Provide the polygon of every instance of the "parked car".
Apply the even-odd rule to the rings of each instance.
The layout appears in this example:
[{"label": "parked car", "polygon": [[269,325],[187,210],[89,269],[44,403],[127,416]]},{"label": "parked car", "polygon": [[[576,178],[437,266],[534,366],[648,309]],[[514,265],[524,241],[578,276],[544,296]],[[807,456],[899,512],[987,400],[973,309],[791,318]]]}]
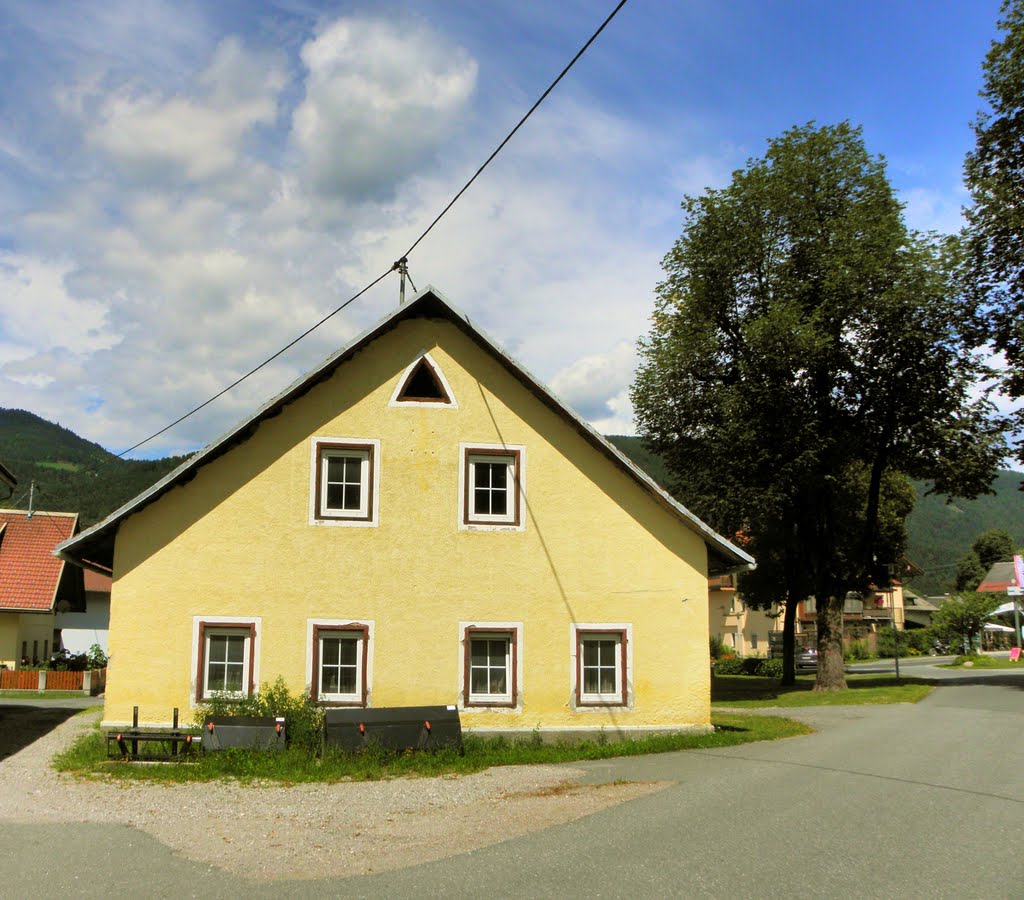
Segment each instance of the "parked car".
[{"label": "parked car", "polygon": [[815,648],[804,646],[797,649],[795,655],[795,668],[798,670],[811,670],[816,671],[818,664],[818,650]]}]

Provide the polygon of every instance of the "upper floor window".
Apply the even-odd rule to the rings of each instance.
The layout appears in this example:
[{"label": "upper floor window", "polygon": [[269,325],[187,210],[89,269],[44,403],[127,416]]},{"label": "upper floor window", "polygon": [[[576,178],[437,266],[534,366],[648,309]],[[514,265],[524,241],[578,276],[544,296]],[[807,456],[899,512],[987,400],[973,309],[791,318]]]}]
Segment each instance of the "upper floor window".
[{"label": "upper floor window", "polygon": [[319,523],[376,525],[377,501],[379,441],[341,439],[335,440],[319,438],[314,440],[313,449],[312,520]]},{"label": "upper floor window", "polygon": [[390,402],[390,406],[414,406],[430,408],[459,408],[451,388],[438,364],[429,353],[423,352],[410,364],[399,378]]},{"label": "upper floor window", "polygon": [[522,527],[523,448],[506,446],[479,446],[463,445],[462,449],[460,513],[460,527]]}]

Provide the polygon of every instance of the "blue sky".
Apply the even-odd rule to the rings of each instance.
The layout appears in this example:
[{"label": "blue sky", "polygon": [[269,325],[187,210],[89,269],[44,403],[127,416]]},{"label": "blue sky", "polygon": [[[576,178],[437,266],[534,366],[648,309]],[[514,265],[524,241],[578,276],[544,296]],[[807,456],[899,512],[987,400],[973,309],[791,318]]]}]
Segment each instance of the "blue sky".
[{"label": "blue sky", "polygon": [[[611,8],[612,3],[434,2],[50,2],[0,0],[0,406],[27,408],[117,452],[166,424],[265,358],[388,267],[492,149]],[[998,2],[658,2],[631,0],[571,74],[409,261],[416,285],[435,284],[603,432],[628,432],[636,340],[646,331],[662,257],[680,233],[680,197],[727,183],[732,171],[763,151],[766,139],[797,123],[849,121],[862,125],[869,150],[884,155],[911,227],[949,231],[960,226],[962,158],[973,142],[969,122],[978,110],[982,59],[997,30]],[[397,300],[397,284],[390,279],[243,386],[146,448],[149,456],[198,448],[390,309]]]}]

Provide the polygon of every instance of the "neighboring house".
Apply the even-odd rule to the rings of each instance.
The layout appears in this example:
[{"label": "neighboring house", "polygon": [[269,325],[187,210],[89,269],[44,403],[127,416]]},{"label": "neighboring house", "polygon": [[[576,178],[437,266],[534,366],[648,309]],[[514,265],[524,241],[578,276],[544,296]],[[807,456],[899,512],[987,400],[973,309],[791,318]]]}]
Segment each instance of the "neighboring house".
[{"label": "neighboring house", "polygon": [[1013,561],[1003,561],[994,563],[976,590],[983,593],[1006,593],[1008,587],[1016,585],[1016,575]]},{"label": "neighboring house", "polygon": [[748,608],[736,590],[736,577],[732,573],[712,577],[709,581],[709,630],[711,635],[716,635],[724,644],[738,655],[766,657],[770,655],[769,634],[782,631],[783,621],[778,607],[771,610],[761,610]]},{"label": "neighboring house", "polygon": [[928,598],[920,596],[908,588],[904,588],[903,592],[904,614],[907,628],[929,627],[933,616],[938,608],[937,599],[940,604],[943,598]]},{"label": "neighboring house", "polygon": [[55,606],[59,603],[74,609],[84,608],[83,570],[53,556],[54,547],[78,533],[78,514],[0,510],[0,665],[10,668],[45,663],[54,647]]},{"label": "neighboring house", "polygon": [[[917,627],[916,618],[907,617],[904,580],[924,574],[924,570],[906,557],[901,557],[889,588],[882,589],[872,588],[862,596],[851,592],[845,600],[843,616],[844,624],[844,639],[857,639],[895,624],[896,630]],[[798,605],[798,625],[803,632],[812,633],[816,631],[816,601],[810,597]]]},{"label": "neighboring house", "polygon": [[112,580],[110,575],[87,569],[84,573],[85,607],[82,611],[62,610],[62,604],[58,604],[55,627],[59,635],[60,646],[74,654],[88,653],[93,645],[99,645],[105,654],[108,650],[108,636],[110,612],[110,601]]},{"label": "neighboring house", "polygon": [[565,406],[433,289],[428,288],[116,513],[58,548],[64,559],[113,570],[105,725],[127,724],[137,704],[143,723],[167,725],[176,706],[184,717],[213,694],[245,695],[276,679],[324,704],[383,707],[435,704],[458,705],[466,728],[553,732],[604,728],[616,733],[710,727],[707,596],[708,576],[750,566],[752,558],[703,524]]}]

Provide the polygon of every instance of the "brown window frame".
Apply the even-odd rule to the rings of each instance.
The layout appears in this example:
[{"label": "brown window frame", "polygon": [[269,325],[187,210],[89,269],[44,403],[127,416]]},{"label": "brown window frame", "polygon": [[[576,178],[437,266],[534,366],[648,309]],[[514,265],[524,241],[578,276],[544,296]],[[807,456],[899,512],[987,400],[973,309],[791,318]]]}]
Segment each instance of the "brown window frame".
[{"label": "brown window frame", "polygon": [[247,687],[244,697],[252,696],[255,692],[254,674],[256,649],[256,623],[222,622],[203,620],[199,622],[197,655],[196,686],[195,698],[197,703],[204,703],[207,699],[204,688],[206,681],[205,673],[206,657],[206,630],[211,629],[222,629],[247,634],[249,641],[249,653]]},{"label": "brown window frame", "polygon": [[[518,449],[468,447],[464,448],[463,468],[464,491],[463,496],[463,525],[469,525],[504,527],[519,527],[521,523],[521,479],[522,451]],[[474,490],[473,477],[474,470],[470,458],[475,456],[489,456],[512,460],[512,499],[513,513],[511,518],[504,519],[486,518],[474,518],[471,502]]]},{"label": "brown window frame", "polygon": [[[339,625],[318,624],[314,623],[312,627],[312,668],[310,686],[310,701],[326,706],[349,707],[358,708],[367,706],[368,691],[367,676],[368,672],[369,626],[358,623]],[[358,700],[320,700],[320,637],[323,632],[347,632],[359,635],[362,642],[362,657],[360,661],[360,696]]]},{"label": "brown window frame", "polygon": [[[464,630],[463,641],[464,664],[463,669],[463,707],[468,708],[516,708],[518,704],[518,627],[509,627],[466,626]],[[510,700],[484,701],[471,699],[471,641],[474,636],[482,638],[491,637],[498,639],[505,638],[509,641],[510,670],[508,674],[510,687]]]},{"label": "brown window frame", "polygon": [[[453,401],[439,375],[437,370],[424,355],[412,367],[403,381],[402,385],[394,401],[400,403],[435,403],[451,405]],[[425,368],[440,397],[430,397],[418,396],[407,393],[408,386],[421,370]]]},{"label": "brown window frame", "polygon": [[[316,464],[314,491],[314,519],[328,521],[372,522],[374,518],[374,481],[376,461],[375,456],[375,445],[371,443],[322,441],[315,441],[316,452]],[[366,515],[347,515],[332,511],[326,511],[323,507],[323,490],[324,452],[343,451],[338,455],[343,455],[346,450],[355,451],[366,454],[368,459],[366,485]]]},{"label": "brown window frame", "polygon": [[[581,707],[619,707],[628,705],[627,630],[623,628],[586,628],[576,630],[576,706]],[[619,665],[621,674],[619,695],[613,700],[591,700],[583,699],[583,645],[585,638],[592,636],[607,636],[609,635],[619,636],[620,642],[620,654]]]}]

